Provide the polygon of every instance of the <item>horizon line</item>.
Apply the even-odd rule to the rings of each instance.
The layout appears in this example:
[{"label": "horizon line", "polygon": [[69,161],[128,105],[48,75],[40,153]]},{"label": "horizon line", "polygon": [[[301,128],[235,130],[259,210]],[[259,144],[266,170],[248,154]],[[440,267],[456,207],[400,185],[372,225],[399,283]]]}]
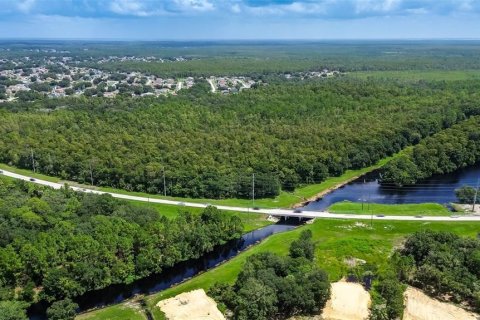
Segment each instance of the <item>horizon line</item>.
[{"label": "horizon line", "polygon": [[389,38],[328,38],[324,39],[318,38],[243,38],[222,38],[214,39],[210,38],[178,39],[153,39],[131,38],[55,38],[38,38],[16,37],[0,37],[0,41],[93,41],[124,42],[130,41],[131,42],[249,42],[247,41],[256,42],[272,42],[276,41],[293,42],[300,42],[343,41],[480,41],[480,38],[459,37],[447,38],[449,37],[413,38],[409,37]]}]

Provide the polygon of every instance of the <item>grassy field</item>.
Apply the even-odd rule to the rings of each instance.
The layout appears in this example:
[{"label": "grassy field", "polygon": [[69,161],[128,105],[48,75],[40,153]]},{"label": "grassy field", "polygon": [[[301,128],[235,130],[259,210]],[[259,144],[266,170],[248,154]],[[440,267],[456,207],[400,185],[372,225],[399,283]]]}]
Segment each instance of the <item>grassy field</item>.
[{"label": "grassy field", "polygon": [[[295,230],[271,236],[258,245],[253,247],[227,262],[214,269],[208,271],[181,284],[156,294],[146,297],[148,306],[156,318],[161,316],[155,305],[160,300],[174,296],[180,293],[200,288],[207,289],[217,282],[233,283],[241,270],[247,257],[258,252],[269,251],[284,255],[288,254],[288,249],[291,242],[298,237],[302,229],[310,229],[317,244],[316,249],[316,263],[328,272],[331,280],[336,281],[346,274],[348,268],[344,261],[348,258],[353,257],[366,260],[367,262],[376,264],[381,268],[394,248],[400,245],[403,239],[409,234],[418,230],[429,229],[441,231],[450,231],[461,235],[475,237],[480,231],[480,223],[462,222],[451,223],[443,222],[401,222],[373,221],[373,228],[360,222],[341,220],[318,220],[313,224],[304,226]],[[118,318],[106,318],[105,314],[115,314],[115,310],[124,308],[123,303],[90,313],[88,319],[120,319]]]},{"label": "grassy field", "polygon": [[406,215],[413,216],[417,215],[428,216],[450,216],[452,213],[445,207],[439,204],[435,203],[409,204],[397,204],[393,205],[385,204],[376,204],[372,203],[368,204],[364,204],[356,202],[342,201],[344,202],[338,202],[329,207],[328,211],[332,213],[353,214],[372,214],[376,215],[380,214],[389,215],[396,215],[401,216]]},{"label": "grassy field", "polygon": [[421,80],[434,81],[444,81],[467,80],[480,79],[480,70],[410,70],[405,71],[377,71],[353,72],[348,74],[348,76],[364,79],[372,78],[377,79],[389,79],[402,80],[417,81]]},{"label": "grassy field", "polygon": [[[191,212],[195,214],[200,214],[203,210],[202,208],[188,207],[184,207],[173,205],[161,204],[136,201],[128,201],[132,204],[137,206],[148,207],[154,208],[160,214],[169,218],[175,218],[181,210],[185,210]],[[248,232],[263,227],[272,223],[267,220],[267,215],[253,212],[252,213],[232,211],[222,211],[229,215],[235,215],[239,217],[242,221],[244,225],[244,232]]]},{"label": "grassy field", "polygon": [[52,182],[59,183],[61,179],[54,177],[43,175],[44,174],[33,173],[33,171],[24,169],[20,169],[15,167],[9,166],[5,164],[0,163],[0,169],[6,170],[19,174],[44,180]]},{"label": "grassy field", "polygon": [[[114,188],[102,187],[95,187],[94,189],[102,191],[137,196],[171,200],[183,202],[208,203],[218,205],[249,207],[257,206],[261,208],[285,208],[313,197],[318,194],[342,184],[371,171],[379,168],[395,157],[393,156],[381,160],[374,165],[362,169],[354,170],[348,170],[340,176],[336,177],[330,177],[321,183],[308,185],[298,188],[293,192],[286,192],[282,191],[279,196],[274,198],[256,199],[254,205],[250,199],[224,199],[220,200],[212,199],[208,199],[169,197],[138,192],[131,192]],[[57,178],[34,173],[28,170],[20,169],[3,164],[0,164],[0,168],[5,170],[32,177],[53,182],[60,182],[61,180]],[[79,185],[74,182],[69,182],[70,185]]]},{"label": "grassy field", "polygon": [[[318,194],[349,181],[357,177],[381,167],[394,157],[388,157],[371,166],[362,169],[354,170],[347,170],[345,173],[338,177],[330,177],[321,183],[308,185],[297,188],[294,192],[286,192],[282,191],[279,196],[272,198],[256,199],[254,205],[263,208],[283,208],[290,207],[297,203],[301,202]],[[98,189],[103,191],[127,194],[132,195],[159,198],[163,198],[173,200],[200,203],[207,203],[219,205],[246,207],[252,207],[253,205],[252,201],[248,199],[224,199],[220,200],[210,199],[199,199],[187,198],[169,197],[153,196],[145,193],[129,192],[111,188],[99,187]]]},{"label": "grassy field", "polygon": [[115,308],[108,308],[102,309],[102,312],[96,313],[88,313],[77,316],[76,319],[87,320],[87,319],[91,320],[95,319],[96,320],[146,320],[147,318],[143,311],[138,310],[131,306],[126,304],[116,305]]},{"label": "grassy field", "polygon": [[[224,211],[226,214],[238,216],[242,221],[244,225],[244,232],[248,232],[263,227],[272,223],[273,222],[267,221],[267,215],[252,212],[251,213],[232,211]],[[171,205],[145,202],[144,201],[127,201],[137,206],[151,207],[158,211],[162,215],[168,218],[173,218],[177,216],[180,210],[187,210],[193,213],[199,213],[203,210],[202,208],[188,207],[183,207],[175,205]],[[21,174],[53,182],[59,182],[59,180],[52,177],[47,177],[40,174],[32,174],[34,173],[27,170],[19,169],[0,164],[0,169],[3,169]],[[13,178],[2,176],[3,179],[15,180]]]}]

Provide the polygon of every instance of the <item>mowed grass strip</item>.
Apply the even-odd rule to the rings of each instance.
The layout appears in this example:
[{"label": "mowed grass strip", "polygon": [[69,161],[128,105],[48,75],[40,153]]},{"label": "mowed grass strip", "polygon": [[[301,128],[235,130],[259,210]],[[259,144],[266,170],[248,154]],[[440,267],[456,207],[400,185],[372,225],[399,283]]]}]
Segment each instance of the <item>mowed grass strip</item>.
[{"label": "mowed grass strip", "polygon": [[346,201],[338,202],[329,207],[328,211],[332,213],[353,214],[370,214],[377,215],[381,214],[385,215],[406,216],[414,216],[418,215],[425,216],[450,216],[452,213],[445,207],[437,203],[407,204],[390,204],[362,203]]},{"label": "mowed grass strip", "polygon": [[321,183],[305,185],[297,188],[292,192],[281,191],[280,195],[274,198],[270,198],[256,199],[253,203],[251,199],[238,199],[234,198],[226,199],[206,199],[190,198],[168,197],[164,197],[143,193],[131,192],[110,188],[100,187],[99,190],[110,192],[120,193],[138,196],[167,199],[172,200],[199,203],[207,203],[217,205],[244,207],[250,207],[257,206],[261,208],[287,208],[306,200],[319,194],[337,187],[356,178],[381,167],[399,154],[382,159],[375,164],[371,166],[360,169],[346,171],[341,175],[337,177],[330,177]]},{"label": "mowed grass strip", "polygon": [[370,71],[350,72],[347,76],[356,78],[365,79],[371,78],[378,79],[390,79],[406,81],[418,81],[422,80],[429,81],[452,81],[471,80],[480,79],[480,70],[405,70],[403,71]]},{"label": "mowed grass strip", "polygon": [[[321,183],[305,185],[297,188],[292,192],[282,191],[276,198],[270,198],[256,199],[254,202],[250,199],[239,199],[235,198],[225,199],[209,199],[195,198],[167,197],[140,192],[134,192],[108,187],[92,187],[92,189],[108,192],[136,196],[155,199],[163,199],[181,202],[190,202],[217,205],[244,207],[250,207],[257,206],[261,208],[287,208],[306,200],[326,191],[333,189],[362,175],[372,171],[381,167],[398,155],[394,155],[383,159],[371,166],[355,170],[348,170],[338,177],[330,177]],[[33,177],[44,180],[58,183],[62,181],[58,178],[48,176],[40,174],[35,174],[31,171],[17,168],[0,163],[0,168],[20,174]],[[78,185],[78,183],[65,181],[71,185]],[[83,187],[91,187],[81,185]]]},{"label": "mowed grass strip", "polygon": [[25,169],[21,169],[4,164],[0,163],[0,170],[5,170],[16,173],[22,175],[39,179],[51,182],[60,183],[62,179],[54,177],[41,174],[38,173],[34,173],[33,171]]},{"label": "mowed grass strip", "polygon": [[[183,206],[152,203],[140,201],[125,200],[135,205],[140,206],[152,207],[157,210],[162,215],[171,218],[178,216],[179,210],[187,210],[193,213],[201,213],[203,209],[202,208],[188,207]],[[244,225],[244,231],[248,232],[268,225],[272,223],[266,220],[267,216],[262,214],[254,213],[249,213],[233,211],[224,211],[225,213],[238,216],[242,221]],[[12,167],[4,164],[0,164],[0,170],[7,170],[19,174],[47,181],[58,183],[62,182],[59,178],[38,174],[28,170]],[[138,195],[147,197],[151,197],[153,195],[137,193],[132,193],[121,190],[111,189],[113,192]],[[7,177],[5,176],[4,178],[15,180],[14,178]],[[177,200],[183,201],[186,199],[178,198]],[[106,188],[93,188],[96,189],[108,189]],[[70,185],[76,185],[73,181]]]},{"label": "mowed grass strip", "polygon": [[[327,271],[332,281],[336,281],[346,274],[348,270],[345,260],[352,257],[365,260],[370,263],[376,264],[380,267],[384,266],[394,248],[400,246],[405,237],[416,231],[428,229],[439,231],[449,231],[464,236],[476,237],[480,230],[480,223],[464,222],[432,222],[410,221],[373,221],[373,226],[360,221],[342,220],[317,220],[313,224],[303,226],[294,230],[274,235],[223,264],[174,287],[150,296],[146,298],[148,307],[156,319],[163,319],[159,309],[155,305],[159,301],[176,295],[180,293],[200,288],[207,290],[216,282],[233,283],[242,269],[246,259],[253,254],[268,251],[284,255],[288,254],[290,243],[297,238],[300,232],[305,229],[312,230],[313,238],[316,243],[316,263],[322,268]],[[93,311],[91,319],[103,319],[103,310]],[[107,308],[109,313],[122,305],[120,305]],[[98,318],[94,315],[99,314]]]},{"label": "mowed grass strip", "polygon": [[92,312],[79,315],[74,319],[81,320],[142,320],[147,320],[147,317],[143,311],[125,303],[116,305],[99,310],[99,312]]},{"label": "mowed grass strip", "polygon": [[[178,216],[179,212],[183,211],[187,211],[196,214],[200,214],[204,210],[203,208],[189,207],[173,205],[155,203],[151,203],[132,200],[128,202],[135,206],[148,207],[155,209],[159,214],[168,218],[173,219]],[[263,227],[272,224],[272,222],[267,220],[267,215],[254,212],[249,213],[245,212],[229,211],[222,211],[222,212],[228,215],[232,216],[236,216],[240,218],[244,226],[244,232],[249,232]]]}]

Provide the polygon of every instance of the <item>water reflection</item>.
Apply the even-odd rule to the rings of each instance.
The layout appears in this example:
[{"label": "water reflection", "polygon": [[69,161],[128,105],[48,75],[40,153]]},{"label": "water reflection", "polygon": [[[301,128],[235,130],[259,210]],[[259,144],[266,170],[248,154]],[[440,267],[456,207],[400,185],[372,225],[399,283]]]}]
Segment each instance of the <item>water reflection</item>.
[{"label": "water reflection", "polygon": [[[208,270],[229,259],[237,255],[248,247],[276,233],[293,229],[298,223],[296,219],[292,219],[294,220],[268,226],[248,233],[243,235],[241,239],[231,241],[223,245],[217,247],[211,252],[206,254],[199,258],[179,263],[172,268],[166,269],[161,274],[155,274],[127,285],[112,285],[104,289],[89,292],[75,299],[79,305],[81,310],[86,310],[101,307],[120,302],[133,296],[139,294],[150,294],[161,291],[190,278],[204,271]],[[30,320],[42,320],[46,319],[45,311],[47,307],[44,303],[38,303],[30,308],[29,313]]]},{"label": "water reflection", "polygon": [[324,210],[334,203],[346,200],[356,202],[369,202],[387,204],[421,203],[430,202],[440,203],[445,205],[456,200],[454,190],[464,185],[475,186],[480,175],[480,164],[448,174],[442,175],[436,175],[428,179],[424,180],[413,186],[406,186],[401,188],[394,186],[382,186],[378,183],[379,175],[379,171],[372,172],[338,189],[318,200],[311,202],[302,208],[305,210]]}]

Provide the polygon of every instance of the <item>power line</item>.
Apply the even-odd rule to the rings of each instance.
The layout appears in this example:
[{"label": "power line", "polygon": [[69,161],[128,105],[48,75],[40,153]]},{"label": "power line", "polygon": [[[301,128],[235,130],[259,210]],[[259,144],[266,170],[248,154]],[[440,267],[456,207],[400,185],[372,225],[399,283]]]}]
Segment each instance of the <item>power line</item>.
[{"label": "power line", "polygon": [[255,173],[253,173],[252,176],[252,207],[255,207]]},{"label": "power line", "polygon": [[163,168],[163,187],[164,195],[166,198],[166,181],[165,172],[165,168]]},{"label": "power line", "polygon": [[478,192],[480,179],[477,180],[477,184],[476,186],[474,198],[472,208],[472,212],[475,212],[475,207],[477,199]]}]

